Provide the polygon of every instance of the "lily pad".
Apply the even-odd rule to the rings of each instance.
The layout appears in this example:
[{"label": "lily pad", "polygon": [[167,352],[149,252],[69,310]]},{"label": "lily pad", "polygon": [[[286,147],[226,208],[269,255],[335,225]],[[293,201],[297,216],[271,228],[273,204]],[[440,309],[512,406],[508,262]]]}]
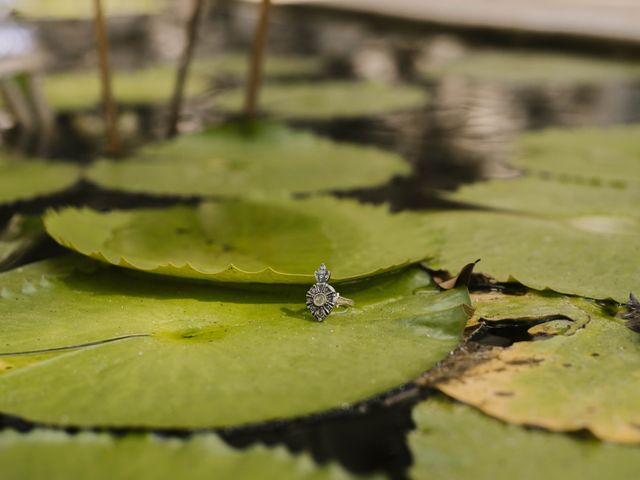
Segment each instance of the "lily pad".
[{"label": "lily pad", "polygon": [[[525,297],[504,296],[491,302],[492,311],[498,312],[501,305],[509,312],[501,318],[515,319],[548,315],[556,307],[558,315],[566,315],[568,301],[591,318],[582,324],[582,328],[541,341],[517,342],[506,348],[496,348],[479,362],[456,378],[447,380],[437,385],[439,389],[456,399],[477,407],[486,413],[512,423],[538,426],[555,431],[576,431],[586,429],[602,440],[625,443],[640,443],[640,412],[635,401],[640,393],[640,385],[632,379],[640,377],[640,345],[637,334],[626,328],[623,321],[607,315],[596,304],[580,299],[528,293]],[[485,308],[481,302],[477,308]]]},{"label": "lily pad", "polygon": [[[175,82],[176,66],[163,65],[136,70],[115,72],[113,76],[113,92],[115,99],[118,103],[130,105],[168,103],[171,97]],[[60,73],[47,75],[43,84],[45,98],[52,107],[58,110],[70,111],[91,108],[99,105],[101,101],[101,93],[99,77],[97,70]],[[188,78],[185,93],[188,97],[203,93],[207,88],[207,79],[203,76],[194,71]]]},{"label": "lily pad", "polygon": [[608,81],[640,79],[640,63],[585,56],[553,53],[541,53],[523,50],[509,51],[481,50],[472,52],[457,59],[439,64],[424,65],[420,68],[421,74],[428,78],[461,77],[477,80],[510,84],[516,86],[561,85],[574,84],[596,84]]},{"label": "lily pad", "polygon": [[[93,19],[95,13],[93,6],[90,2],[77,2],[73,0],[21,0],[16,6],[16,10],[22,15],[31,18],[76,19]],[[158,14],[168,3],[164,0],[103,0],[103,6],[105,14],[109,16],[146,15]]]},{"label": "lily pad", "polygon": [[640,125],[628,125],[603,128],[552,129],[524,134],[519,142],[519,152],[514,161],[516,166],[523,168],[526,172],[555,177],[561,179],[579,181],[593,185],[609,185],[621,187],[640,184]]},{"label": "lily pad", "polygon": [[106,434],[82,433],[72,435],[57,431],[37,430],[26,434],[6,431],[0,435],[0,463],[3,467],[3,477],[9,479],[32,480],[46,478],[52,480],[62,480],[88,478],[99,480],[127,480],[134,479],[173,480],[177,478],[189,480],[210,480],[213,475],[216,479],[251,480],[258,478],[280,479],[339,480],[353,477],[335,465],[316,466],[308,455],[291,456],[284,447],[270,448],[255,446],[241,451],[230,448],[214,434],[198,434],[186,439],[164,438],[151,435],[130,435],[123,437],[114,437]]},{"label": "lily pad", "polygon": [[176,428],[222,427],[305,415],[355,403],[411,380],[445,356],[457,344],[467,318],[464,308],[469,301],[466,288],[440,292],[425,271],[415,267],[395,274],[341,286],[341,293],[357,302],[355,307],[333,314],[322,323],[314,321],[304,306],[306,287],[263,286],[261,290],[241,290],[180,282],[151,281],[148,276],[126,274],[123,270],[80,257],[65,257],[32,264],[0,275],[0,328],[2,332],[0,359],[10,362],[16,357],[50,353],[52,357],[0,372],[0,412],[47,424],[89,426]]},{"label": "lily pad", "polygon": [[633,259],[640,257],[640,229],[636,220],[625,218],[587,216],[562,219],[549,219],[495,212],[472,211],[426,212],[421,223],[431,231],[437,232],[444,245],[434,259],[428,262],[431,268],[455,271],[463,264],[481,257],[477,270],[487,274],[502,282],[516,281],[536,290],[550,289],[558,292],[600,299],[612,298],[620,302],[625,302],[630,291],[640,291],[640,274]]},{"label": "lily pad", "polygon": [[509,425],[485,416],[469,407],[436,397],[419,404],[414,410],[413,415],[417,428],[409,434],[409,444],[414,462],[410,472],[411,477],[417,479],[452,479],[505,480],[515,478],[529,480],[544,478],[550,480],[577,480],[611,478],[630,480],[636,477],[640,464],[637,449],[626,446],[607,445],[592,439],[556,434]]},{"label": "lily pad", "polygon": [[[267,78],[285,78],[311,76],[318,75],[322,69],[322,64],[319,57],[303,56],[280,56],[270,54],[264,58],[263,76]],[[201,58],[193,62],[193,71],[201,74],[215,77],[226,76],[244,80],[247,74],[249,62],[248,53],[236,53],[234,54],[225,54],[210,58]]]},{"label": "lily pad", "polygon": [[61,244],[88,256],[116,265],[160,274],[225,282],[280,283],[313,284],[314,272],[323,261],[331,268],[333,281],[353,280],[401,268],[424,259],[438,245],[424,240],[418,216],[410,213],[391,214],[385,206],[364,205],[352,200],[341,200],[328,197],[264,202],[234,201],[204,203],[196,207],[181,206],[165,209],[144,209],[101,213],[87,209],[70,208],[47,214],[45,223],[48,233]]},{"label": "lily pad", "polygon": [[270,123],[259,123],[251,125],[229,124],[212,128],[200,133],[182,136],[175,140],[143,148],[134,157],[124,161],[100,160],[88,169],[87,176],[90,181],[105,188],[151,194],[220,197],[227,196],[240,197],[252,194],[271,194],[317,192],[383,185],[395,176],[408,174],[411,168],[401,157],[393,153],[374,148],[334,142],[309,133]]},{"label": "lily pad", "polygon": [[0,205],[30,200],[59,193],[73,186],[80,178],[80,171],[76,166],[69,164],[48,162],[39,160],[25,159],[19,159],[8,154],[0,154]]},{"label": "lily pad", "polygon": [[634,223],[640,216],[640,209],[633,208],[640,203],[640,185],[614,185],[545,179],[535,176],[527,176],[504,180],[492,180],[464,186],[455,192],[444,195],[449,199],[472,205],[495,209],[559,218],[574,218],[586,216],[617,218],[623,223]]},{"label": "lily pad", "polygon": [[[367,117],[423,108],[429,99],[428,94],[423,88],[409,85],[390,85],[374,82],[336,81],[332,82],[314,82],[298,84],[277,84],[265,85],[260,92],[260,108],[275,117],[293,118],[303,120],[319,120],[339,118]],[[244,89],[234,89],[219,95],[217,104],[220,109],[227,112],[240,112],[244,104]]]}]

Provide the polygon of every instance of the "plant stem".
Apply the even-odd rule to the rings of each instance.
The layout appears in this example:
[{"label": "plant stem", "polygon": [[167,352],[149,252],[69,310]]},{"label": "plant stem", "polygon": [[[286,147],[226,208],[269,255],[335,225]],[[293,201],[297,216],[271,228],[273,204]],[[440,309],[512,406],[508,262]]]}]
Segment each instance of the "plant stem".
[{"label": "plant stem", "polygon": [[245,110],[245,116],[248,121],[255,119],[257,109],[259,90],[261,79],[263,57],[268,29],[268,23],[271,4],[271,0],[262,0],[258,21],[255,32],[250,60],[250,66],[248,78],[246,85]]},{"label": "plant stem", "polygon": [[102,98],[107,134],[107,141],[106,152],[115,155],[121,152],[121,144],[117,124],[117,112],[112,93],[111,82],[111,77],[109,63],[109,51],[107,33],[101,0],[94,0],[95,12],[95,21],[96,43],[100,72],[102,92]]},{"label": "plant stem", "polygon": [[182,105],[189,67],[195,48],[199,23],[204,9],[205,0],[194,0],[191,14],[187,24],[187,42],[180,60],[179,66],[177,71],[175,84],[169,109],[169,122],[167,132],[167,137],[172,137],[176,135],[178,131],[178,122]]}]

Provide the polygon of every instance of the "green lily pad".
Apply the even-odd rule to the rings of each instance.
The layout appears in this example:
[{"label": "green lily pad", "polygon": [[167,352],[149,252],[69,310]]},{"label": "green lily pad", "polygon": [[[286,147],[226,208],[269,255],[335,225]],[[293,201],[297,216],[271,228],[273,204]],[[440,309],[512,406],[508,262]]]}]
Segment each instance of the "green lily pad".
[{"label": "green lily pad", "polygon": [[476,270],[487,274],[502,282],[516,281],[536,290],[549,289],[558,292],[600,299],[612,298],[620,302],[625,302],[630,291],[640,291],[640,274],[633,259],[640,258],[640,228],[637,220],[612,216],[579,216],[563,219],[549,219],[495,212],[470,211],[424,213],[423,223],[427,230],[437,232],[443,246],[434,259],[428,262],[432,268],[455,271],[464,263],[482,258]]},{"label": "green lily pad", "polygon": [[[93,19],[95,13],[93,4],[89,2],[77,2],[73,0],[20,0],[15,6],[20,15],[31,18],[76,19]],[[145,15],[151,15],[160,13],[167,4],[166,0],[103,0],[103,7],[105,15],[110,16]]]},{"label": "green lily pad", "polygon": [[352,478],[348,473],[334,465],[316,466],[308,455],[291,456],[284,447],[270,448],[255,446],[241,451],[232,449],[214,434],[197,434],[185,440],[159,437],[152,435],[128,435],[124,437],[114,437],[106,434],[82,433],[72,435],[56,431],[37,430],[26,434],[6,431],[0,435],[0,463],[3,467],[3,476],[7,479],[35,480],[45,478],[52,480],[62,480],[88,478],[99,480],[127,480],[134,479],[173,480],[177,478],[189,480],[210,480],[213,475],[216,479],[253,480],[257,478],[280,479],[338,480]]},{"label": "green lily pad", "polygon": [[[304,306],[305,287],[263,286],[261,290],[241,290],[181,282],[150,281],[149,276],[128,275],[123,270],[80,257],[47,260],[0,274],[0,358],[14,367],[0,372],[0,412],[50,424],[88,426],[140,426],[160,428],[197,428],[230,426],[305,415],[351,404],[412,380],[447,354],[457,344],[467,318],[465,308],[469,301],[466,288],[440,292],[425,271],[415,268],[340,287],[341,293],[357,302],[355,307],[334,313],[322,323],[314,321]],[[49,353],[53,357],[21,365],[13,362],[16,357]]]},{"label": "green lily pad", "polygon": [[395,176],[408,174],[411,168],[400,156],[380,149],[334,142],[307,132],[292,130],[276,124],[260,123],[251,125],[229,124],[213,128],[197,134],[181,136],[175,140],[143,148],[133,158],[123,161],[100,160],[89,168],[87,174],[88,179],[101,187],[149,194],[216,197],[229,196],[239,197],[251,194],[272,194],[317,192],[383,185]]},{"label": "green lily pad", "polygon": [[411,478],[418,479],[448,480],[454,479],[501,480],[515,479],[532,480],[543,478],[550,480],[577,480],[610,478],[631,480],[636,477],[640,461],[635,447],[607,445],[591,439],[527,429],[494,420],[464,405],[453,403],[436,397],[419,404],[414,410],[413,415],[417,428],[409,434],[409,444],[414,462],[410,472]]},{"label": "green lily pad", "polygon": [[[640,383],[633,381],[640,376],[640,345],[637,334],[626,328],[623,321],[606,315],[596,304],[580,299],[529,293],[523,297],[502,296],[491,300],[489,308],[497,313],[502,305],[509,312],[500,317],[515,320],[547,315],[555,308],[557,314],[567,316],[567,301],[582,311],[573,319],[578,322],[581,315],[588,315],[591,320],[582,323],[581,328],[543,341],[517,342],[506,348],[496,348],[489,354],[483,352],[483,359],[454,379],[446,380],[436,387],[456,399],[474,406],[491,415],[512,423],[540,426],[553,431],[576,431],[586,429],[602,440],[625,443],[640,443],[640,412],[635,401],[640,392]],[[478,309],[487,308],[480,302]]]},{"label": "green lily pad", "polygon": [[427,78],[462,77],[480,81],[499,82],[519,86],[584,84],[596,84],[608,81],[640,79],[640,63],[584,56],[553,53],[539,53],[531,51],[507,51],[479,50],[465,55],[458,59],[438,64],[432,64],[421,67],[421,74]]},{"label": "green lily pad", "polygon": [[632,185],[640,185],[640,125],[629,125],[603,128],[551,129],[525,134],[519,141],[519,152],[514,161],[515,165],[530,173],[577,181],[592,185],[609,185],[620,187]]},{"label": "green lily pad", "polygon": [[332,281],[354,280],[401,268],[424,259],[437,244],[424,241],[418,215],[408,213],[390,214],[385,206],[363,205],[351,200],[339,200],[328,197],[264,202],[233,201],[204,203],[196,207],[181,206],[167,209],[146,209],[101,213],[85,209],[70,208],[46,215],[45,224],[48,233],[59,243],[83,254],[116,265],[160,274],[225,282],[280,283],[314,284],[314,271],[323,261],[332,270]]},{"label": "green lily pad", "polygon": [[70,164],[47,162],[38,160],[22,159],[7,154],[0,153],[0,205],[30,200],[59,193],[73,186],[80,178],[80,170],[75,166]]},{"label": "green lily pad", "polygon": [[[344,118],[365,117],[419,109],[424,107],[428,100],[428,93],[420,87],[405,85],[388,85],[383,83],[369,82],[337,81],[333,82],[314,82],[299,84],[277,84],[265,85],[260,92],[260,108],[272,116],[305,120],[321,120],[335,118]],[[221,94],[218,98],[217,105],[221,110],[228,112],[240,112],[244,105],[244,89],[234,89]]]},{"label": "green lily pad", "polygon": [[506,180],[493,180],[467,185],[452,193],[444,195],[449,199],[468,204],[493,209],[533,214],[558,218],[566,218],[588,216],[617,218],[623,222],[633,222],[640,217],[640,210],[633,207],[640,204],[640,185],[636,186],[584,183],[580,182],[545,179],[535,176],[525,176]]},{"label": "green lily pad", "polygon": [[[117,103],[129,105],[168,103],[171,97],[175,83],[176,67],[168,64],[131,71],[115,71],[113,77],[113,94]],[[101,101],[101,91],[98,70],[93,71],[82,71],[50,74],[46,76],[43,84],[45,97],[47,101],[54,109],[67,111],[80,110],[94,107],[99,105]],[[185,90],[186,96],[193,96],[203,93],[207,88],[207,79],[203,76],[194,71],[188,78]]]},{"label": "green lily pad", "polygon": [[[281,56],[269,54],[264,58],[263,75],[266,79],[273,78],[300,77],[318,75],[322,69],[322,64],[319,57],[304,56]],[[249,52],[243,53],[224,54],[210,58],[201,58],[193,62],[193,71],[201,74],[215,77],[226,76],[244,80],[247,76],[249,61]]]}]

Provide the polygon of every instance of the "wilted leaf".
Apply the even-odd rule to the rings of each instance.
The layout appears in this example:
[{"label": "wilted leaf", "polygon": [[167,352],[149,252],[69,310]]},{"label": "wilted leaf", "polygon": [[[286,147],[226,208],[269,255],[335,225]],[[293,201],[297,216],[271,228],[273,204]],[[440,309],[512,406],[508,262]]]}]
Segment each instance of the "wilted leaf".
[{"label": "wilted leaf", "polygon": [[629,480],[636,478],[640,463],[637,449],[626,446],[607,445],[589,438],[582,438],[533,430],[506,424],[488,417],[464,405],[449,402],[441,398],[431,398],[415,407],[413,414],[417,429],[409,434],[409,444],[413,459],[413,465],[410,471],[411,479],[447,479],[507,480],[511,479],[534,480],[543,478],[550,480],[577,480],[610,478]]},{"label": "wilted leaf", "polygon": [[605,59],[594,57],[553,53],[539,53],[521,50],[512,51],[478,50],[451,61],[421,66],[420,71],[427,78],[457,77],[527,86],[581,84],[597,84],[608,81],[640,79],[640,63]]},{"label": "wilted leaf", "polygon": [[188,480],[209,480],[213,478],[221,480],[287,479],[332,480],[353,478],[335,465],[318,466],[306,455],[291,456],[284,447],[272,448],[256,446],[243,450],[234,450],[213,434],[198,434],[186,439],[164,438],[151,435],[130,435],[123,437],[115,437],[105,434],[83,433],[72,435],[57,431],[37,430],[26,434],[9,431],[0,434],[0,462],[5,480],[34,480],[38,479],[59,480],[79,479],[112,480],[174,480],[178,478]]},{"label": "wilted leaf", "polygon": [[[113,92],[116,102],[124,104],[148,104],[169,103],[175,81],[175,67],[170,65],[164,65],[129,71],[115,71],[113,77]],[[58,73],[47,75],[44,81],[44,94],[47,101],[57,110],[77,110],[90,108],[99,105],[101,101],[100,78],[96,71],[79,71],[73,72]],[[207,87],[207,82],[204,76],[195,72],[188,77],[185,92],[187,96],[193,96],[204,92]]]},{"label": "wilted leaf", "polygon": [[230,124],[210,129],[201,133],[182,136],[175,140],[143,148],[133,158],[123,161],[99,161],[89,168],[87,175],[91,181],[105,188],[161,195],[210,196],[245,196],[258,193],[315,192],[350,189],[384,184],[394,176],[409,174],[410,166],[398,155],[375,148],[333,142],[310,133],[293,130],[274,124],[259,123],[248,126]]},{"label": "wilted leaf", "polygon": [[364,205],[352,200],[342,200],[326,197],[300,200],[276,200],[269,202],[231,201],[203,203],[196,207],[176,207],[165,209],[145,209],[101,213],[86,209],[71,208],[47,214],[45,221],[47,231],[59,243],[83,254],[117,265],[161,274],[226,282],[291,283],[314,284],[314,272],[321,263],[326,263],[332,272],[332,281],[353,280],[400,268],[420,261],[438,246],[436,240],[428,241],[423,238],[424,230],[415,214],[405,213],[391,214],[385,206]]},{"label": "wilted leaf", "polygon": [[[469,302],[466,289],[439,292],[425,271],[417,268],[339,287],[339,291],[356,302],[355,308],[336,312],[322,323],[314,321],[304,306],[305,286],[264,286],[260,289],[241,290],[128,275],[126,271],[74,256],[41,262],[0,275],[0,359],[14,366],[0,375],[0,412],[50,424],[96,426],[135,426],[192,428],[236,425],[304,415],[360,401],[415,378],[447,354],[457,344],[467,318],[462,305]],[[25,364],[13,363],[19,352],[50,353],[53,357]]]},{"label": "wilted leaf", "polygon": [[637,221],[629,218],[622,221],[607,217],[579,217],[562,220],[545,219],[505,213],[474,211],[424,213],[423,225],[436,232],[443,242],[439,253],[434,260],[428,262],[431,268],[454,271],[462,264],[478,257],[482,260],[478,270],[502,282],[515,281],[537,290],[549,289],[558,292],[600,299],[612,298],[620,302],[626,301],[629,291],[640,291],[640,274],[634,261],[629,259],[640,258],[640,228]]},{"label": "wilted leaf", "polygon": [[[260,95],[260,108],[272,116],[289,118],[315,120],[351,117],[365,117],[419,109],[425,106],[429,96],[423,88],[407,85],[387,85],[382,83],[349,81],[351,82],[312,82],[301,84],[273,84],[264,86]],[[244,104],[244,90],[236,89],[221,94],[217,104],[220,109],[229,112],[239,112]]]},{"label": "wilted leaf", "polygon": [[21,257],[32,249],[42,241],[46,236],[42,222],[40,217],[26,216],[16,214],[11,219],[3,231],[0,231],[0,270],[11,268],[14,263]]},{"label": "wilted leaf", "polygon": [[[469,369],[457,378],[450,378],[437,385],[439,389],[456,399],[477,407],[486,413],[512,423],[539,426],[555,431],[576,431],[586,429],[603,440],[625,443],[640,443],[640,414],[636,400],[640,392],[640,345],[636,334],[625,327],[622,321],[604,314],[597,305],[581,299],[530,293],[521,297],[506,296],[492,300],[488,309],[497,315],[502,311],[502,318],[515,319],[549,315],[551,311],[579,322],[580,316],[589,315],[590,321],[581,321],[582,327],[541,341],[517,342],[507,348],[495,348],[490,356]],[[481,312],[488,307],[479,303],[476,309]],[[583,311],[578,315],[570,313],[574,307]]]},{"label": "wilted leaf", "polygon": [[625,319],[627,327],[637,332],[640,332],[640,302],[634,294],[630,293],[628,302],[623,305],[626,311],[619,314],[619,317]]},{"label": "wilted leaf", "polygon": [[49,162],[27,159],[19,159],[4,153],[0,153],[0,205],[33,199],[62,192],[75,184],[80,179],[80,172],[78,168],[69,164]]}]

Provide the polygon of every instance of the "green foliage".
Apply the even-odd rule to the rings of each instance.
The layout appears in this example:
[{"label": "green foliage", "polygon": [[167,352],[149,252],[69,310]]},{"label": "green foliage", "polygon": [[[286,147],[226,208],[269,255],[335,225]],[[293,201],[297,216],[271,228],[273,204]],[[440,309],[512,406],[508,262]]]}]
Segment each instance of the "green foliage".
[{"label": "green foliage", "polygon": [[[176,67],[172,65],[162,65],[129,71],[115,71],[113,77],[113,94],[116,102],[129,105],[152,104],[168,104],[175,84]],[[58,110],[79,110],[98,107],[101,101],[100,79],[97,71],[81,71],[50,74],[44,79],[44,94],[47,101],[52,107]],[[194,72],[188,78],[185,90],[186,96],[193,96],[203,93],[207,87],[207,82],[204,76]]]},{"label": "green foliage", "polygon": [[73,186],[80,179],[80,170],[74,165],[62,163],[57,163],[28,159],[21,159],[6,153],[0,153],[0,205],[29,200],[59,193]]},{"label": "green foliage", "polygon": [[561,180],[571,180],[593,186],[608,185],[620,188],[640,185],[640,124],[601,128],[551,129],[524,134],[518,142],[518,153],[514,160],[514,164],[529,173],[551,176]]},{"label": "green foliage", "polygon": [[498,82],[518,86],[558,85],[577,84],[596,84],[608,81],[629,80],[636,80],[640,78],[640,63],[584,56],[550,53],[541,53],[520,50],[510,51],[479,50],[471,52],[455,60],[421,67],[421,74],[428,78],[460,77],[483,81]]},{"label": "green foliage", "polygon": [[379,149],[334,142],[307,132],[292,130],[280,125],[268,123],[258,123],[250,125],[230,124],[212,128],[200,133],[181,136],[175,140],[145,147],[131,158],[123,161],[100,160],[87,171],[88,179],[101,187],[149,194],[218,197],[225,196],[240,197],[249,195],[318,192],[382,185],[394,176],[409,174],[410,167],[400,156]]},{"label": "green foliage", "polygon": [[260,446],[255,446],[242,451],[231,449],[214,434],[198,434],[186,439],[163,438],[150,435],[130,435],[119,438],[105,434],[83,433],[72,435],[61,432],[37,430],[26,434],[20,434],[9,431],[0,434],[0,463],[3,468],[3,478],[7,480],[62,480],[77,479],[114,480],[173,480],[177,479],[194,480],[208,480],[212,478],[223,480],[254,480],[258,478],[270,480],[290,479],[315,480],[344,480],[352,477],[335,465],[316,466],[307,455],[292,456],[282,447],[272,449]]},{"label": "green foliage", "polygon": [[[470,303],[465,289],[439,292],[427,274],[418,267],[339,287],[342,294],[356,301],[356,307],[335,312],[322,323],[314,321],[303,304],[306,287],[268,286],[245,290],[167,281],[136,275],[80,257],[62,258],[37,263],[0,275],[0,328],[3,333],[0,360],[11,368],[0,368],[0,411],[47,424],[90,426],[130,426],[193,428],[230,426],[305,415],[358,402],[415,378],[446,355],[457,344],[467,318],[464,305]],[[14,359],[46,354],[24,363]]]},{"label": "green foliage", "polygon": [[[438,233],[438,237],[443,239],[443,247],[434,260],[428,261],[432,268],[442,268],[454,272],[464,263],[482,258],[476,270],[490,275],[498,281],[515,281],[537,290],[551,289],[558,292],[600,299],[611,298],[621,302],[626,300],[630,291],[640,291],[640,278],[634,262],[629,260],[640,256],[640,243],[637,239],[640,233],[636,227],[627,230],[629,224],[596,217],[586,217],[562,220],[547,219],[506,213],[462,210],[458,211],[425,213],[423,219],[424,226]],[[634,220],[630,225],[638,225]]]},{"label": "green foliage", "polygon": [[[319,57],[303,56],[281,56],[270,54],[264,58],[263,75],[268,79],[279,78],[313,76],[321,73],[322,65]],[[235,53],[215,55],[209,58],[201,58],[194,61],[192,67],[194,72],[213,77],[233,77],[243,81],[246,77],[249,63],[248,53],[239,53]]]},{"label": "green foliage", "polygon": [[418,216],[410,213],[390,214],[385,206],[363,205],[351,200],[340,200],[327,197],[302,200],[285,200],[266,202],[231,201],[204,203],[196,207],[181,207],[120,211],[100,213],[86,209],[71,208],[48,214],[45,221],[48,233],[60,243],[83,254],[117,265],[161,274],[225,282],[280,283],[310,284],[314,282],[313,272],[323,261],[332,269],[334,281],[353,280],[400,268],[422,260],[438,245],[424,240]]},{"label": "green foliage", "polygon": [[[78,2],[75,0],[21,0],[16,6],[17,11],[22,15],[30,18],[57,19],[92,19],[94,15],[93,3],[89,2]],[[109,16],[142,15],[158,14],[167,4],[166,0],[103,0],[105,15]]]},{"label": "green foliage", "polygon": [[603,444],[594,440],[528,429],[506,424],[487,417],[471,408],[436,397],[419,404],[413,413],[417,429],[409,434],[409,441],[414,463],[410,470],[411,478],[418,479],[448,480],[454,479],[501,480],[513,479],[526,480],[537,480],[542,478],[550,480],[598,480],[604,478],[614,478],[618,480],[631,480],[636,478],[640,463],[637,449]]},{"label": "green foliage", "polygon": [[[344,81],[312,82],[296,84],[277,84],[265,85],[260,92],[260,109],[275,117],[290,118],[309,120],[323,120],[339,118],[367,117],[423,108],[429,99],[425,90],[419,87],[407,85],[388,85],[383,83]],[[244,92],[241,88],[221,94],[216,105],[225,112],[240,112],[244,104]]]}]

